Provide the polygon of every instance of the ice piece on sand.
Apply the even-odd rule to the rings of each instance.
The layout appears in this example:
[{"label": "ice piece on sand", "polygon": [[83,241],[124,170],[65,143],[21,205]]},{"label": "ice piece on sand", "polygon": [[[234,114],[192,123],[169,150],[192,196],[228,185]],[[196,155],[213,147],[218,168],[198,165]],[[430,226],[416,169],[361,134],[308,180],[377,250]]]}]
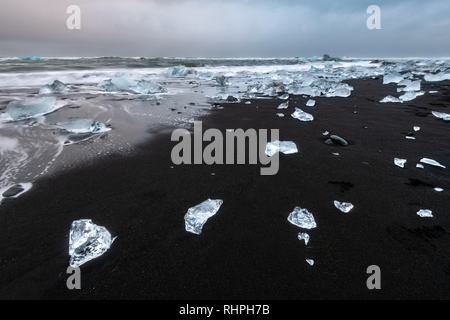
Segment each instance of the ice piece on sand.
[{"label": "ice piece on sand", "polygon": [[424,158],[419,161],[422,163],[423,163],[431,165],[440,167],[445,168],[447,168],[436,161],[432,159],[426,158]]},{"label": "ice piece on sand", "polygon": [[106,252],[110,247],[115,238],[111,239],[111,235],[107,229],[103,227],[95,225],[90,219],[83,219],[72,222],[69,237],[69,244],[70,266],[74,267],[78,267],[87,262],[100,256]]},{"label": "ice piece on sand", "polygon": [[307,122],[308,121],[313,121],[314,119],[314,117],[312,115],[305,112],[299,108],[296,107],[295,110],[295,112],[291,115],[292,117],[301,121]]},{"label": "ice piece on sand", "polygon": [[342,202],[336,201],[334,201],[334,205],[341,211],[345,213],[347,213],[351,211],[354,207],[351,203]]},{"label": "ice piece on sand", "polygon": [[21,120],[29,118],[36,116],[45,114],[51,111],[57,100],[53,97],[44,97],[40,98],[28,99],[17,101],[13,101],[8,104],[6,110],[15,121]]},{"label": "ice piece on sand", "polygon": [[83,118],[73,117],[61,122],[57,123],[58,126],[70,132],[77,133],[89,133],[87,132],[97,133],[109,131],[103,123],[94,120],[90,118]]},{"label": "ice piece on sand", "polygon": [[229,85],[228,78],[227,78],[223,75],[216,77],[216,81],[219,86],[224,86]]},{"label": "ice piece on sand", "polygon": [[443,81],[449,79],[450,79],[450,73],[441,72],[437,74],[427,74],[424,76],[424,80],[427,81],[431,82],[436,81]]},{"label": "ice piece on sand", "polygon": [[223,202],[223,200],[214,200],[208,199],[200,204],[189,209],[184,218],[185,220],[185,225],[186,231],[196,234],[201,234],[203,226],[209,218],[215,215],[219,209]]},{"label": "ice piece on sand", "polygon": [[440,188],[437,187],[433,189],[438,192],[442,192],[444,190],[441,188]]},{"label": "ice piece on sand", "polygon": [[137,82],[131,79],[128,74],[124,74],[121,76],[111,78],[111,83],[115,85],[119,90],[129,90],[130,87],[137,85]]},{"label": "ice piece on sand", "polygon": [[201,73],[198,78],[201,80],[212,80],[214,76],[215,75],[211,72],[207,72],[205,73]]},{"label": "ice piece on sand", "polygon": [[164,88],[164,87],[151,81],[141,80],[134,86],[130,87],[130,89],[138,93],[145,94],[163,93],[168,91]]},{"label": "ice piece on sand", "polygon": [[403,102],[398,98],[391,96],[393,95],[388,95],[388,96],[381,100],[380,103],[395,102]]},{"label": "ice piece on sand", "polygon": [[116,86],[116,85],[111,82],[111,80],[104,80],[106,81],[101,81],[98,85],[100,88],[106,92],[117,92],[121,90]]},{"label": "ice piece on sand", "polygon": [[167,70],[167,74],[174,76],[185,76],[192,73],[192,70],[184,66],[178,66],[176,67],[171,67]]},{"label": "ice piece on sand", "polygon": [[315,100],[311,100],[311,99],[307,101],[306,106],[314,106],[316,102]]},{"label": "ice piece on sand", "polygon": [[399,97],[399,99],[401,102],[414,100],[417,96],[417,93],[414,91],[409,91]]},{"label": "ice piece on sand", "polygon": [[417,213],[420,217],[424,218],[425,217],[433,217],[432,211],[427,209],[422,209],[417,212]]},{"label": "ice piece on sand", "polygon": [[286,94],[279,96],[278,99],[284,100],[288,100],[289,99],[289,95],[287,92]]},{"label": "ice piece on sand", "polygon": [[395,165],[400,166],[398,167],[404,168],[404,164],[408,161],[406,159],[402,159],[396,158],[394,160]]},{"label": "ice piece on sand", "polygon": [[289,101],[288,101],[284,103],[283,103],[278,106],[278,109],[287,109],[289,105]]},{"label": "ice piece on sand", "polygon": [[450,121],[450,114],[443,113],[434,111],[432,111],[432,114],[436,117],[444,120],[445,121]]},{"label": "ice piece on sand", "polygon": [[314,265],[314,260],[310,259],[306,259],[306,262],[312,266]]},{"label": "ice piece on sand", "polygon": [[405,88],[397,88],[398,93],[399,92],[404,91],[406,92],[411,91],[420,91],[421,87],[421,80],[413,81],[406,79],[398,83],[398,86],[405,86]]},{"label": "ice piece on sand", "polygon": [[39,93],[42,94],[46,94],[59,93],[64,92],[68,90],[67,86],[65,84],[58,80],[56,80],[50,85],[45,85],[40,89]]},{"label": "ice piece on sand", "polygon": [[387,74],[383,78],[383,84],[396,83],[398,83],[404,79],[402,75],[396,72],[395,72]]},{"label": "ice piece on sand", "polygon": [[278,152],[280,152],[284,154],[293,154],[299,152],[295,143],[290,141],[285,141],[281,142],[277,140],[273,142],[269,142],[266,146],[266,152],[265,150],[266,155],[270,157],[277,153]]},{"label": "ice piece on sand", "polygon": [[301,228],[310,229],[316,228],[318,226],[317,225],[313,216],[307,209],[303,209],[299,207],[295,207],[294,211],[288,216],[288,221],[293,224]]},{"label": "ice piece on sand", "polygon": [[309,234],[305,233],[299,233],[298,236],[298,240],[302,241],[303,240],[305,241],[305,245],[307,245],[310,239],[310,238]]},{"label": "ice piece on sand", "polygon": [[414,131],[419,131],[421,128],[418,126],[414,126],[413,130],[414,128]]},{"label": "ice piece on sand", "polygon": [[424,169],[424,166],[421,164],[417,164],[416,166],[417,168],[421,168]]}]

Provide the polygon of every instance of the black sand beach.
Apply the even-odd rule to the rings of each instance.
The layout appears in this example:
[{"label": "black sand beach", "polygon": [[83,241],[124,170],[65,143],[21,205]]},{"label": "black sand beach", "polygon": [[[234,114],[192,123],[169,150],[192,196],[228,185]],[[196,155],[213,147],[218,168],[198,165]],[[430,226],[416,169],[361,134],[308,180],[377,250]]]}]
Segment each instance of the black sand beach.
[{"label": "black sand beach", "polygon": [[[203,129],[216,128],[225,133],[226,129],[280,129],[280,141],[295,141],[299,150],[298,154],[280,155],[280,170],[275,176],[260,176],[261,165],[173,165],[170,152],[177,143],[170,140],[173,128],[165,129],[154,139],[140,146],[139,154],[132,157],[113,155],[85,166],[38,180],[31,190],[17,199],[0,206],[0,299],[211,299],[250,300],[347,299],[448,299],[450,295],[450,223],[449,208],[450,174],[449,123],[433,116],[430,111],[449,112],[450,98],[450,81],[431,83],[421,82],[426,94],[406,103],[378,103],[389,94],[397,96],[396,85],[383,85],[380,79],[343,81],[356,88],[348,98],[317,98],[315,107],[305,107],[308,98],[291,96],[288,110],[276,110],[281,100],[271,99],[251,100],[252,104],[223,104],[224,108],[203,118]],[[81,266],[81,290],[69,290],[66,286],[68,262],[68,236],[71,222],[80,219],[92,219],[97,225],[104,226],[117,238],[104,255]],[[209,198],[225,200],[220,211],[205,224],[201,236],[185,232],[183,218],[187,210]],[[318,228],[306,231],[312,236],[308,246],[297,239],[297,234],[305,231],[287,222],[287,218],[296,206],[308,209],[315,217]],[[365,284],[369,276],[366,271],[372,264],[381,268],[381,290],[369,290]],[[325,131],[348,139],[350,146],[326,145]],[[301,122],[291,117],[296,105],[316,118],[311,122]],[[445,165],[447,169],[425,165],[425,169],[415,168],[421,158],[431,158]],[[355,207],[349,214],[342,213],[334,207],[333,200],[351,202]],[[432,209],[434,218],[421,218],[415,213],[421,209]],[[408,159],[404,169],[394,165],[394,158]],[[414,134],[415,140],[405,139],[416,125],[422,129]],[[316,263],[311,267],[305,259],[313,259]],[[435,192],[434,187],[444,188],[444,192]],[[286,114],[283,119],[275,115],[279,112]]]}]

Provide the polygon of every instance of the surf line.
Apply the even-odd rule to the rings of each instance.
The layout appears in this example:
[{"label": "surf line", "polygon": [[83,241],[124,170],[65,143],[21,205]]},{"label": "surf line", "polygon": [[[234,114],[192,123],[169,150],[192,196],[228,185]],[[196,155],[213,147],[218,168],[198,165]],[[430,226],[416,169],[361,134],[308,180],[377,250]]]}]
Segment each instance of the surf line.
[{"label": "surf line", "polygon": [[[268,142],[268,129],[259,129],[258,132],[254,129],[249,129],[245,131],[242,129],[226,129],[225,140],[223,134],[219,129],[208,129],[203,133],[201,121],[194,121],[193,141],[193,164],[206,164],[210,165],[215,164],[235,164],[235,148],[236,152],[237,164],[245,164],[246,156],[246,139],[248,139],[248,154],[249,164],[257,164],[258,156],[261,164],[265,166],[270,164],[270,166],[260,168],[260,175],[275,175],[279,169],[279,152],[269,157],[265,152],[266,146]],[[176,165],[185,164],[192,164],[192,144],[191,133],[186,129],[175,129],[171,136],[171,141],[180,141],[172,150],[171,155],[172,162]],[[272,142],[279,140],[279,129],[270,129],[271,138]],[[203,142],[210,142],[203,150]],[[226,142],[225,157],[224,155],[224,139]]]}]

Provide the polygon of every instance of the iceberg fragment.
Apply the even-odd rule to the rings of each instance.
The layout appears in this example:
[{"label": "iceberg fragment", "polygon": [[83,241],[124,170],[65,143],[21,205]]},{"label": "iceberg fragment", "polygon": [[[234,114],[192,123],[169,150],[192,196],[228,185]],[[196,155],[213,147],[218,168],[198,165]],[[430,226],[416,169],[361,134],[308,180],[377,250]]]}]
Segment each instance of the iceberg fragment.
[{"label": "iceberg fragment", "polygon": [[444,189],[437,187],[433,189],[438,192],[443,192],[444,190]]},{"label": "iceberg fragment", "polygon": [[5,110],[10,114],[14,121],[22,120],[41,115],[51,112],[52,109],[56,102],[56,99],[53,97],[42,97],[44,98],[24,99],[26,100],[14,101],[10,102]]},{"label": "iceberg fragment", "polygon": [[404,159],[395,158],[394,161],[395,165],[400,166],[398,167],[404,168],[404,166],[407,161],[408,160]]},{"label": "iceberg fragment", "polygon": [[231,84],[228,82],[228,78],[227,78],[223,75],[216,77],[216,81],[219,86],[225,86]]},{"label": "iceberg fragment", "polygon": [[418,211],[417,214],[418,215],[423,218],[429,217],[433,217],[432,211],[427,209],[422,209]]},{"label": "iceberg fragment", "polygon": [[33,57],[21,58],[21,60],[28,61],[39,61],[43,60],[39,57],[35,57],[35,56]]},{"label": "iceberg fragment", "polygon": [[39,94],[46,94],[59,93],[67,91],[68,89],[66,85],[60,81],[59,80],[55,80],[51,85],[46,85],[42,87],[39,91]]},{"label": "iceberg fragment", "polygon": [[311,121],[315,120],[314,119],[314,117],[312,115],[305,112],[299,108],[297,108],[296,106],[295,111],[291,116],[294,118],[304,122]]},{"label": "iceberg fragment", "polygon": [[284,94],[278,97],[278,99],[284,100],[288,100],[289,98],[289,94],[287,93],[285,94]]},{"label": "iceberg fragment", "polygon": [[339,209],[341,211],[345,213],[347,213],[351,211],[354,207],[351,203],[342,202],[336,201],[334,201],[334,203],[335,207]]},{"label": "iceberg fragment", "polygon": [[432,159],[426,158],[424,158],[419,161],[422,163],[423,163],[435,166],[442,167],[442,168],[446,168],[446,167],[442,165],[438,162]]},{"label": "iceberg fragment", "polygon": [[433,74],[427,74],[424,76],[424,80],[427,81],[431,82],[442,81],[450,79],[450,73],[440,72],[441,73]]},{"label": "iceberg fragment", "polygon": [[311,99],[307,101],[306,106],[314,106],[316,102],[315,100],[311,100]]},{"label": "iceberg fragment", "polygon": [[306,262],[312,266],[314,265],[314,260],[310,259],[306,259]]},{"label": "iceberg fragment", "polygon": [[145,94],[164,93],[168,91],[162,86],[151,81],[141,80],[134,86],[130,87],[131,90],[136,92],[138,93]]},{"label": "iceberg fragment", "polygon": [[116,86],[116,85],[111,82],[111,80],[103,80],[105,81],[101,81],[98,85],[100,88],[106,92],[117,92],[121,90]]},{"label": "iceberg fragment", "polygon": [[69,264],[73,267],[78,267],[85,263],[102,255],[109,249],[112,243],[116,238],[111,239],[111,235],[105,227],[97,226],[89,219],[83,219],[72,222],[69,237],[69,255],[71,256]]},{"label": "iceberg fragment", "polygon": [[193,73],[193,71],[184,66],[179,66],[175,67],[171,67],[167,70],[167,74],[169,75],[176,76],[186,76]]},{"label": "iceberg fragment", "polygon": [[399,97],[400,102],[410,101],[415,99],[417,97],[417,93],[414,91],[409,91]]},{"label": "iceberg fragment", "polygon": [[281,104],[280,104],[277,109],[287,109],[289,104],[289,101],[286,102]]},{"label": "iceberg fragment", "polygon": [[434,111],[432,111],[432,114],[436,117],[444,120],[445,121],[450,121],[450,114],[443,113]]},{"label": "iceberg fragment", "polygon": [[309,234],[305,233],[299,233],[298,236],[298,240],[302,241],[303,240],[305,241],[305,245],[307,245],[310,239],[310,238]]},{"label": "iceberg fragment", "polygon": [[186,231],[196,234],[201,234],[203,226],[209,218],[215,215],[223,203],[223,200],[214,200],[208,199],[200,204],[189,209],[184,218],[185,220],[185,225]]},{"label": "iceberg fragment", "polygon": [[421,128],[418,126],[414,126],[413,130],[414,128],[414,131],[419,131]]},{"label": "iceberg fragment", "polygon": [[295,143],[291,141],[281,141],[275,140],[277,141],[267,143],[265,152],[267,156],[271,157],[272,156],[278,152],[285,154],[293,154],[299,152]]},{"label": "iceberg fragment", "polygon": [[215,75],[211,72],[207,72],[205,73],[201,73],[198,78],[201,80],[212,80],[214,76]]},{"label": "iceberg fragment", "polygon": [[386,74],[383,78],[383,84],[396,83],[398,83],[404,79],[402,75],[397,72],[391,72],[393,73]]},{"label": "iceberg fragment", "polygon": [[405,88],[397,88],[398,93],[399,92],[404,91],[420,91],[421,87],[421,80],[413,81],[406,79],[398,83],[398,86],[405,86]]},{"label": "iceberg fragment", "polygon": [[131,79],[128,74],[123,74],[123,75],[116,77],[111,78],[111,83],[115,85],[119,90],[129,90],[129,88],[136,85],[138,83],[137,82]]},{"label": "iceberg fragment", "polygon": [[317,225],[313,216],[307,209],[303,209],[299,207],[295,207],[294,211],[288,216],[288,221],[293,224],[301,228],[309,229],[313,229],[317,227]]},{"label": "iceberg fragment", "polygon": [[394,97],[391,95],[390,95],[386,97],[380,101],[380,103],[395,102],[403,102],[398,98]]}]

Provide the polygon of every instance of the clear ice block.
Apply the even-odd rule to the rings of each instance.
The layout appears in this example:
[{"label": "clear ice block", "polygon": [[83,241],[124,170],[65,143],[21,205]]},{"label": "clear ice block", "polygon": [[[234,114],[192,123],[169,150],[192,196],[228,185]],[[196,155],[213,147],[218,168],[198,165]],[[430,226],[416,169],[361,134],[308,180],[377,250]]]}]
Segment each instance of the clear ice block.
[{"label": "clear ice block", "polygon": [[311,99],[307,101],[306,106],[314,106],[316,102],[316,101]]},{"label": "clear ice block", "polygon": [[442,165],[438,162],[432,159],[426,158],[424,158],[419,161],[422,163],[423,163],[435,166],[442,167],[442,168],[446,168],[446,167]]},{"label": "clear ice block", "polygon": [[295,143],[290,141],[279,141],[277,140],[273,142],[269,142],[266,146],[266,152],[265,150],[266,155],[270,157],[277,153],[278,152],[280,152],[284,154],[293,154],[299,152]]},{"label": "clear ice block", "polygon": [[301,121],[307,122],[308,121],[313,121],[314,119],[314,117],[312,115],[305,112],[299,108],[296,107],[295,109],[296,111],[291,115],[292,117]]},{"label": "clear ice block", "polygon": [[345,213],[347,213],[351,211],[354,207],[351,203],[342,202],[336,201],[334,201],[334,203],[335,207],[339,209],[341,211]]},{"label": "clear ice block", "polygon": [[185,227],[186,231],[196,234],[201,234],[203,226],[209,218],[215,215],[223,203],[223,200],[214,200],[208,199],[200,204],[189,209],[184,218],[185,220]]},{"label": "clear ice block", "polygon": [[404,168],[404,166],[407,161],[408,160],[404,159],[395,158],[394,161],[395,165],[400,166],[398,167]]},{"label": "clear ice block", "polygon": [[305,241],[305,245],[307,245],[309,242],[310,238],[309,234],[305,233],[299,233],[298,236],[298,240],[302,241],[303,240]]},{"label": "clear ice block", "polygon": [[141,94],[146,94],[163,93],[168,91],[162,86],[151,81],[141,80],[134,86],[130,87],[131,90]]},{"label": "clear ice block", "polygon": [[73,267],[78,267],[87,262],[100,256],[106,252],[110,247],[115,238],[111,239],[111,235],[107,229],[103,227],[95,225],[90,219],[83,219],[72,222],[69,237],[69,255],[71,256],[69,264]]},{"label": "clear ice block", "polygon": [[432,111],[432,114],[436,117],[444,120],[445,121],[450,121],[450,114],[443,113],[434,111]]},{"label": "clear ice block", "polygon": [[307,209],[303,209],[299,207],[295,207],[294,211],[288,216],[288,221],[293,224],[301,228],[309,229],[313,229],[317,227],[317,225],[313,216]]},{"label": "clear ice block", "polygon": [[46,94],[59,93],[64,92],[68,90],[67,86],[65,84],[58,80],[56,80],[50,85],[46,85],[41,88],[39,92],[41,94]]},{"label": "clear ice block", "polygon": [[432,211],[427,209],[422,209],[417,212],[417,213],[420,217],[424,218],[425,217],[433,217]]},{"label": "clear ice block", "polygon": [[26,100],[14,101],[10,102],[7,107],[6,110],[15,121],[26,119],[36,116],[42,115],[50,112],[57,100],[53,97],[42,97],[44,98],[24,99]]}]

